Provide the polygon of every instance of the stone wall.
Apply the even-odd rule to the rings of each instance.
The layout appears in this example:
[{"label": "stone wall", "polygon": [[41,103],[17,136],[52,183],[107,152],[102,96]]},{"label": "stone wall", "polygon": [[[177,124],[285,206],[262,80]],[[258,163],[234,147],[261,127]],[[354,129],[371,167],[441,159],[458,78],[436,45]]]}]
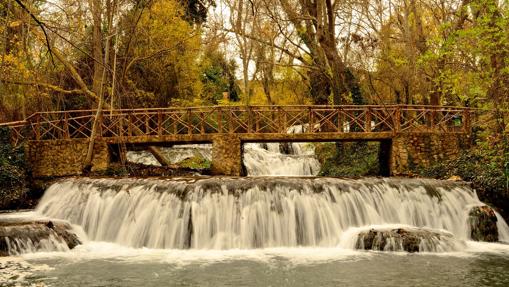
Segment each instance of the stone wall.
[{"label": "stone wall", "polygon": [[[62,176],[81,175],[88,147],[88,139],[74,139],[72,140],[33,141],[29,142],[27,146],[27,159],[34,177],[43,177]],[[110,161],[110,154],[107,143],[96,141],[94,148],[94,156],[92,162],[92,171],[100,171],[108,168]]]},{"label": "stone wall", "polygon": [[212,152],[212,162],[211,171],[213,175],[239,176],[243,175],[242,160],[242,144],[240,139],[237,135],[231,134],[225,134],[219,135],[213,137]]},{"label": "stone wall", "polygon": [[469,147],[470,140],[467,134],[448,134],[426,133],[413,133],[409,134],[397,134],[392,140],[390,163],[391,175],[404,175],[411,174],[413,169],[420,167],[428,167],[433,163],[441,160],[454,158],[460,155],[461,150]]}]

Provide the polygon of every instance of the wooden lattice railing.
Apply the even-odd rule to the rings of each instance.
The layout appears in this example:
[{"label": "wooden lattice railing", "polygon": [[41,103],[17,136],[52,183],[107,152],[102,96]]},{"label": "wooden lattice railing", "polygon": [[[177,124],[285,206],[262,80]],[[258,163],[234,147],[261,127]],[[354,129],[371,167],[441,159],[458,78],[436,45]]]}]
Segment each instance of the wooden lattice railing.
[{"label": "wooden lattice railing", "polygon": [[[435,106],[371,105],[356,106],[222,106],[152,109],[137,109],[105,111],[100,117],[98,137],[109,139],[116,142],[129,142],[131,138],[150,137],[159,137],[183,135],[204,135],[228,133],[248,134],[287,134],[292,127],[301,126],[302,133],[371,133],[390,132],[394,133],[411,132],[432,132],[447,133],[470,132],[472,111],[468,108]],[[95,115],[95,110],[76,110],[74,111],[39,112],[20,122],[0,124],[11,128],[12,141],[16,144],[24,140],[49,140],[83,138],[90,138]]]}]

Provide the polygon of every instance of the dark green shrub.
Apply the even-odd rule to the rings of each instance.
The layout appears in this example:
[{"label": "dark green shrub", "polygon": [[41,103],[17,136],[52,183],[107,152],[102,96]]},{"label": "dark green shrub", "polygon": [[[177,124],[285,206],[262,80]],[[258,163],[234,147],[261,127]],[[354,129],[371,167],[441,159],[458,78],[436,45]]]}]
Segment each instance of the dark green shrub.
[{"label": "dark green shrub", "polygon": [[335,143],[320,143],[315,145],[315,153],[322,166],[319,175],[324,176],[344,177],[359,176],[375,176],[380,174],[379,159],[378,160],[379,148],[379,143],[343,143],[343,151],[339,156],[336,152],[336,147]]},{"label": "dark green shrub", "polygon": [[0,209],[9,209],[16,208],[23,200],[27,191],[26,184],[27,178],[26,165],[23,147],[12,147],[10,143],[9,128],[0,128]]},{"label": "dark green shrub", "polygon": [[506,220],[509,220],[509,203],[508,176],[505,170],[508,165],[502,144],[480,144],[470,149],[463,152],[458,158],[445,161],[437,162],[429,167],[416,169],[415,172],[421,176],[442,179],[446,179],[455,176],[459,176],[464,180],[472,183],[473,188],[476,190],[480,200],[494,207],[503,215]]}]

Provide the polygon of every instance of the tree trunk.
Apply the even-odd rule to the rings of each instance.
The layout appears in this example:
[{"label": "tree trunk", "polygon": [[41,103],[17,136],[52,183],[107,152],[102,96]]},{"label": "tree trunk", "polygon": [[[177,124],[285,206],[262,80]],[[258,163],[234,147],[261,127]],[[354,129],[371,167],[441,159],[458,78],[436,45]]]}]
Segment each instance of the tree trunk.
[{"label": "tree trunk", "polygon": [[[94,65],[94,69],[93,90],[99,98],[97,110],[95,115],[85,161],[83,164],[83,172],[88,173],[91,169],[95,142],[99,128],[102,123],[102,111],[104,103],[104,96],[103,89],[106,78],[106,70],[103,65],[109,62],[110,40],[109,33],[112,29],[113,13],[111,0],[107,0],[107,23],[106,38],[104,60],[101,58],[97,58],[98,54],[102,55],[102,41],[100,7],[100,0],[94,0],[93,12],[94,24],[93,30],[94,30],[93,42],[94,52],[94,57],[96,60],[101,59],[103,66],[95,62]],[[101,72],[99,81],[97,81],[96,76],[97,72]],[[98,37],[97,32],[100,33]]]},{"label": "tree trunk", "polygon": [[103,39],[102,26],[102,6],[101,0],[89,0],[89,6],[91,7],[92,13],[93,24],[92,31],[92,46],[94,62],[93,68],[92,90],[98,97],[102,88],[102,80],[105,62],[103,60],[103,48],[102,43]]}]

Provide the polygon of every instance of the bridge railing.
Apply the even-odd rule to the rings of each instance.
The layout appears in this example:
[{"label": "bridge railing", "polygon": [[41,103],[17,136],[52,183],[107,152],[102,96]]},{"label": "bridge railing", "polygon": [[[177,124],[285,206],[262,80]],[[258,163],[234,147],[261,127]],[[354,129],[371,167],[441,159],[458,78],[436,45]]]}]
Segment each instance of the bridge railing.
[{"label": "bridge railing", "polygon": [[[291,132],[312,133],[363,133],[386,132],[398,133],[405,132],[436,132],[447,133],[466,132],[470,131],[472,111],[468,108],[435,106],[369,105],[345,105],[343,106],[220,106],[179,108],[106,110],[100,115],[98,137],[114,139],[119,142],[128,142],[131,138],[185,135],[200,135],[230,133],[247,134],[279,134]],[[40,112],[32,115],[23,122],[1,124],[11,128],[14,143],[24,140],[47,140],[85,138],[90,138],[96,112],[92,110],[76,110],[72,111]]]}]

